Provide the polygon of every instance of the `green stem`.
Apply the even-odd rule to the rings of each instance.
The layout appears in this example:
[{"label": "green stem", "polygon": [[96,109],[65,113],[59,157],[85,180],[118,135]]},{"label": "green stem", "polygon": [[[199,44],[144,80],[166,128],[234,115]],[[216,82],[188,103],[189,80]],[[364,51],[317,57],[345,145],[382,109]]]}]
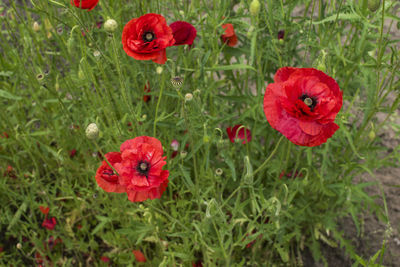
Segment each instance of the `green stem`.
[{"label": "green stem", "polygon": [[253,173],[253,175],[254,175],[265,168],[268,163],[276,153],[281,142],[284,138],[283,134],[280,139],[278,141],[274,149],[269,156],[262,164],[262,165],[257,168]]}]

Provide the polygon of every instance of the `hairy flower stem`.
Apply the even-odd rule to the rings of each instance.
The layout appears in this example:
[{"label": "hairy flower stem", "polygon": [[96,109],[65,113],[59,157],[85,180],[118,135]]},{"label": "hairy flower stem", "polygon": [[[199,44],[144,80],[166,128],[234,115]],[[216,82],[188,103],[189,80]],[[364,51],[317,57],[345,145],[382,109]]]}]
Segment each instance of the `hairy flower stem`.
[{"label": "hairy flower stem", "polygon": [[281,142],[284,138],[283,134],[280,139],[278,141],[274,149],[269,156],[253,173],[253,175],[257,174],[257,173],[265,168],[268,163],[276,153]]}]

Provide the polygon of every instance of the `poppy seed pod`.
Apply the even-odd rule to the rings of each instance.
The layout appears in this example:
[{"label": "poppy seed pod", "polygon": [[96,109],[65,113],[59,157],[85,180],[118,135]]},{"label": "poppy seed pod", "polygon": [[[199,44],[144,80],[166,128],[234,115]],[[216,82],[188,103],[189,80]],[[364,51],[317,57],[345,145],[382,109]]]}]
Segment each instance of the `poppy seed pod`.
[{"label": "poppy seed pod", "polygon": [[108,32],[114,32],[117,28],[118,27],[118,23],[113,19],[107,19],[104,24],[104,29]]},{"label": "poppy seed pod", "polygon": [[177,90],[181,88],[183,84],[183,79],[181,77],[177,76],[172,78],[171,77],[171,82],[172,84]]},{"label": "poppy seed pod", "polygon": [[250,11],[251,16],[258,16],[258,14],[260,10],[260,2],[257,0],[253,0],[250,5],[249,11]]},{"label": "poppy seed pod", "polygon": [[376,11],[379,9],[381,0],[368,0],[368,8],[371,12],[375,12]]},{"label": "poppy seed pod", "polygon": [[97,125],[95,124],[97,123],[90,123],[87,127],[85,132],[88,139],[93,140],[97,139],[99,135],[99,130]]}]

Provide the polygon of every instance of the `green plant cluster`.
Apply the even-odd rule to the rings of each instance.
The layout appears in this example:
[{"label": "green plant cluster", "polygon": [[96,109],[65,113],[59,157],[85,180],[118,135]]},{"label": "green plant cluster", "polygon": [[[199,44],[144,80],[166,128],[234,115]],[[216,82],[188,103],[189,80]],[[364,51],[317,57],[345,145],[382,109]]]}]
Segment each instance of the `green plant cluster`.
[{"label": "green plant cluster", "polygon": [[[302,266],[305,250],[310,250],[315,260],[325,261],[319,246],[344,247],[354,262],[364,262],[337,226],[338,219],[350,214],[360,232],[360,214],[369,209],[387,223],[387,215],[364,190],[372,184],[362,181],[363,175],[374,172],[379,167],[398,164],[399,147],[389,149],[382,146],[379,134],[390,121],[376,119],[377,112],[384,112],[389,117],[399,107],[399,40],[390,35],[390,31],[399,31],[398,1],[383,0],[373,13],[363,1],[284,1],[262,0],[258,15],[249,16],[250,1],[180,1],[176,0],[132,1],[101,0],[94,13],[72,7],[68,1],[2,1],[0,5],[1,23],[0,56],[0,200],[1,204],[0,229],[0,265],[31,266],[38,263],[34,253],[40,253],[45,263],[52,262],[58,266],[102,266],[101,256],[108,256],[115,265],[136,265],[132,249],[140,250],[146,255],[148,266],[189,266],[200,260],[204,266]],[[312,148],[295,146],[270,127],[263,113],[263,94],[277,69],[285,66],[318,68],[336,80],[344,94],[344,104],[335,122],[341,127],[324,145]],[[97,154],[109,151],[118,151],[121,142],[142,135],[154,136],[162,142],[170,174],[168,188],[160,199],[138,203],[128,202],[125,195],[104,192],[96,185],[95,173],[102,160]],[[181,46],[168,49],[168,62],[161,66],[149,61],[138,61],[126,55],[121,46],[122,27],[131,19],[152,12],[164,15],[169,23],[175,20],[189,21],[198,30],[193,48]],[[229,142],[225,129],[241,123],[251,130],[253,140],[246,144]],[[235,47],[229,47],[220,42],[224,23],[233,24],[240,43]],[[57,226],[51,231],[41,227],[44,217],[38,206],[50,206],[49,216],[57,218]],[[100,128],[100,137],[94,141],[86,138],[85,127],[94,121]],[[109,18],[117,20],[118,28],[111,33],[95,26]],[[177,75],[183,79],[183,86],[177,91],[169,81]],[[50,236],[63,240],[51,250],[45,245]],[[172,158],[171,142],[175,138],[180,144],[177,157]],[[285,37],[279,41],[277,35],[282,29]],[[191,101],[184,100],[187,93],[194,95]],[[145,94],[152,96],[149,102],[142,101]],[[353,183],[354,177],[362,177],[359,183]],[[148,82],[151,92],[143,91]],[[259,168],[268,159],[264,168]]]}]

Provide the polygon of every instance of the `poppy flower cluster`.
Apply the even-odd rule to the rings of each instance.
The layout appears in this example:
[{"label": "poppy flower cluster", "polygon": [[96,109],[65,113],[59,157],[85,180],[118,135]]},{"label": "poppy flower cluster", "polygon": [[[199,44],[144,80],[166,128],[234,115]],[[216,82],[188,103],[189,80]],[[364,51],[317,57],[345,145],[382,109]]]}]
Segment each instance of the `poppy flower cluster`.
[{"label": "poppy flower cluster", "polygon": [[128,199],[133,202],[138,202],[150,199],[160,198],[163,193],[166,189],[168,182],[169,171],[161,169],[166,163],[161,142],[156,138],[145,136],[141,136],[125,141],[120,147],[120,152],[110,152],[105,155],[106,160],[103,161],[101,165],[97,170],[95,177],[98,185],[107,192],[123,193],[127,193]]},{"label": "poppy flower cluster", "polygon": [[122,42],[124,51],[130,56],[138,60],[151,60],[156,63],[163,64],[167,61],[166,52],[166,48],[175,45],[192,45],[197,33],[196,29],[189,22],[179,21],[174,22],[168,26],[165,18],[161,15],[153,13],[149,13],[138,18],[134,18],[125,25],[122,34]]},{"label": "poppy flower cluster", "polygon": [[342,106],[342,92],[335,80],[321,71],[311,68],[305,68],[285,67],[278,70],[274,77],[274,83],[271,83],[267,86],[264,97],[264,112],[268,122],[272,127],[280,132],[296,145],[307,146],[317,146],[327,141],[336,131],[340,127],[334,121],[337,114],[340,110]]}]

